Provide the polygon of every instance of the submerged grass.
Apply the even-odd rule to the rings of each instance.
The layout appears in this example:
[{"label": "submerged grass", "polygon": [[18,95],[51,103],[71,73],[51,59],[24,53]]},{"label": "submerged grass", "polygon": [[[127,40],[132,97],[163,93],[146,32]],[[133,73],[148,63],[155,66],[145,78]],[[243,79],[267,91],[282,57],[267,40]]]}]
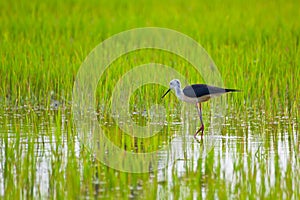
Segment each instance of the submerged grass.
[{"label": "submerged grass", "polygon": [[[300,167],[299,152],[299,134],[300,83],[299,50],[300,24],[299,1],[250,1],[246,3],[239,1],[221,2],[214,0],[209,3],[196,1],[185,3],[180,1],[146,2],[92,1],[55,1],[46,2],[0,1],[0,22],[1,26],[0,55],[0,147],[0,196],[7,199],[26,198],[100,198],[183,199],[206,198],[230,199],[234,198],[243,199],[298,199],[300,195],[299,186]],[[209,154],[199,155],[199,146],[196,142],[189,146],[196,151],[191,153],[184,142],[176,144],[184,153],[184,159],[179,159],[165,169],[142,174],[134,174],[116,171],[102,164],[90,154],[78,140],[76,129],[73,124],[70,107],[73,84],[78,70],[84,59],[94,47],[108,37],[125,30],[145,26],[154,26],[170,28],[186,34],[200,43],[209,53],[218,67],[226,87],[242,89],[243,93],[228,95],[228,104],[224,127],[215,147]],[[136,66],[147,63],[161,63],[174,68],[184,75],[190,83],[203,82],[192,66],[182,58],[166,52],[148,49],[136,51],[123,56],[112,63],[101,78],[96,92],[97,98],[98,119],[106,134],[116,145],[129,151],[142,152],[154,151],[165,145],[171,144],[174,137],[180,135],[182,124],[171,123],[182,121],[178,109],[181,104],[171,95],[162,102],[160,98],[165,88],[158,85],[145,85],[134,92],[130,100],[130,110],[134,113],[132,117],[138,124],[145,125],[148,120],[151,104],[157,103],[165,105],[168,123],[158,135],[148,139],[133,138],[123,133],[110,115],[111,95],[118,80],[128,71]],[[209,113],[209,105],[204,105],[204,114]],[[53,104],[56,99],[59,103],[58,107]]]}]

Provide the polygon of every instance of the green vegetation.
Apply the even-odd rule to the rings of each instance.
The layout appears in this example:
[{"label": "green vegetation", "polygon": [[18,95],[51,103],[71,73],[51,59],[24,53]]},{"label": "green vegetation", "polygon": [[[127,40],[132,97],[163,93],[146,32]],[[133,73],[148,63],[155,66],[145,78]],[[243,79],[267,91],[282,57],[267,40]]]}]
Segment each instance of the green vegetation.
[{"label": "green vegetation", "polygon": [[[66,199],[104,197],[109,199],[124,198],[153,199],[193,199],[200,197],[212,199],[300,199],[300,160],[299,156],[300,92],[300,52],[299,48],[300,30],[300,1],[220,1],[214,0],[209,2],[157,1],[88,1],[29,1],[20,1],[0,1],[0,141],[0,197],[5,199],[32,198],[49,198]],[[194,141],[186,146],[184,139],[177,144],[187,155],[170,166],[162,170],[141,174],[134,174],[116,171],[102,164],[93,157],[78,141],[76,129],[72,122],[71,107],[73,85],[78,69],[85,58],[94,47],[110,36],[129,29],[148,26],[163,27],[176,30],[193,38],[203,46],[215,62],[227,87],[243,89],[243,93],[228,95],[226,120],[222,133],[216,140],[215,147],[207,154],[200,155],[200,144]],[[132,138],[122,133],[109,113],[111,93],[120,77],[129,70],[141,64],[156,62],[171,66],[185,76],[190,83],[202,82],[202,78],[197,75],[191,65],[183,59],[166,52],[146,49],[130,53],[121,57],[112,64],[101,78],[96,92],[100,122],[106,134],[114,143],[128,151],[152,151],[169,144],[176,135],[193,135],[195,128],[181,133],[185,124],[194,124],[198,123],[196,114],[194,121],[181,121],[179,110],[181,105],[172,94],[161,103],[160,97],[165,89],[158,85],[147,85],[138,89],[131,98],[130,110],[139,114],[133,118],[139,124],[144,125],[148,119],[141,114],[144,109],[148,111],[153,102],[160,103],[166,107],[168,125],[157,135],[151,138],[141,139]],[[208,128],[209,102],[203,109],[205,123]],[[57,110],[53,104],[54,99],[61,102]],[[194,149],[193,153],[185,151],[189,147]]]}]

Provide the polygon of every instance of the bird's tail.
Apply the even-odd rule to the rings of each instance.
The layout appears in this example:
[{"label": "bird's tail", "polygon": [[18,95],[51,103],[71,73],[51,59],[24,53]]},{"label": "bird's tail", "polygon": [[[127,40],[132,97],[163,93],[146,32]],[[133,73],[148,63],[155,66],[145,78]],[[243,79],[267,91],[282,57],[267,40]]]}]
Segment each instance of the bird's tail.
[{"label": "bird's tail", "polygon": [[225,89],[226,94],[228,92],[242,92],[242,90],[234,89]]}]

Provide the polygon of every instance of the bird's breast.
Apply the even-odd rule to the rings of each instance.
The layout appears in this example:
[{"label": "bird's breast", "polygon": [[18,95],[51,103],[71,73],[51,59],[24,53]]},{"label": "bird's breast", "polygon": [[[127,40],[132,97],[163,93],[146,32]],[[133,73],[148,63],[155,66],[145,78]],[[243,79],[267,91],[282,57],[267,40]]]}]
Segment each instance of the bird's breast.
[{"label": "bird's breast", "polygon": [[190,97],[183,95],[180,97],[180,101],[181,100],[188,103],[192,103],[196,104],[194,103],[199,103],[208,101],[211,97],[211,95],[206,95],[199,97],[197,97],[193,98],[195,97]]},{"label": "bird's breast", "polygon": [[181,100],[188,103],[192,103],[197,104],[195,103],[199,102],[198,98],[193,98],[183,95],[180,97]]}]

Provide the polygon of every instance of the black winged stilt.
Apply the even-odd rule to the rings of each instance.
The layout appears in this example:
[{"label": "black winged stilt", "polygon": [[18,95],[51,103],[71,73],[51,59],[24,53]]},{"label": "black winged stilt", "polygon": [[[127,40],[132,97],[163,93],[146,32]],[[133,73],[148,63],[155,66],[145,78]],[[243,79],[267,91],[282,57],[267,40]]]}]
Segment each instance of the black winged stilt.
[{"label": "black winged stilt", "polygon": [[201,126],[194,135],[195,139],[198,134],[201,130],[201,138],[202,140],[204,130],[204,126],[202,118],[202,114],[201,103],[207,101],[211,98],[230,92],[237,92],[241,90],[231,89],[227,89],[208,85],[204,84],[195,84],[186,86],[182,91],[181,86],[181,82],[177,79],[173,79],[175,80],[170,81],[170,86],[166,93],[161,97],[164,98],[168,92],[169,93],[173,88],[175,91],[175,95],[176,93],[177,98],[185,102],[192,103],[196,104],[201,124]]}]

